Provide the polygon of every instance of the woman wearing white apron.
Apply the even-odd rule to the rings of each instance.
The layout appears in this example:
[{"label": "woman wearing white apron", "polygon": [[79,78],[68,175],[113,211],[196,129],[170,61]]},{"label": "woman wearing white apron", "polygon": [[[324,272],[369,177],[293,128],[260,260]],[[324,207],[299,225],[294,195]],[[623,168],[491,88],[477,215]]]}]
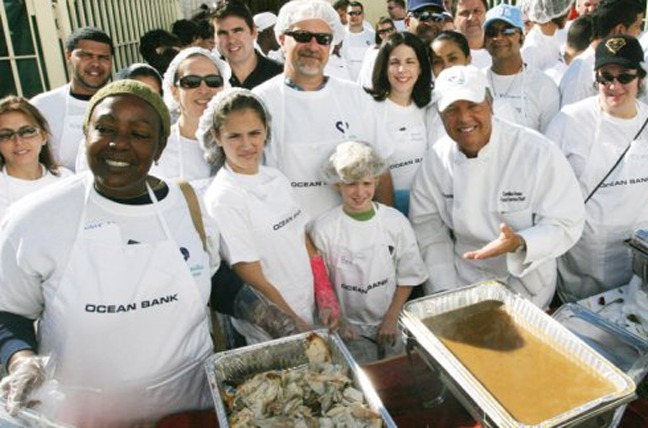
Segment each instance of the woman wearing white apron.
[{"label": "woman wearing white apron", "polygon": [[314,221],[311,234],[315,246],[323,255],[340,304],[343,320],[351,326],[343,332],[347,346],[358,363],[363,364],[398,354],[404,350],[397,326],[398,314],[411,293],[412,287],[423,283],[427,278],[426,268],[421,258],[413,231],[407,219],[395,209],[372,201],[378,178],[386,166],[384,161],[377,156],[368,145],[356,142],[346,142],[340,144],[325,167],[325,174],[330,181],[335,183],[342,196],[343,204],[323,214]]},{"label": "woman wearing white apron", "polygon": [[51,133],[48,123],[40,111],[24,98],[15,96],[8,96],[0,100],[0,166],[2,170],[0,174],[0,219],[3,218],[8,208],[19,199],[65,177],[72,175],[70,171],[64,168],[57,166],[51,153],[49,141]]},{"label": "woman wearing white apron", "polygon": [[377,105],[377,112],[382,128],[380,134],[393,143],[393,153],[389,160],[389,167],[393,182],[396,208],[407,216],[409,204],[409,191],[419,166],[427,149],[427,135],[425,123],[427,106],[431,98],[431,68],[426,47],[419,38],[408,32],[391,34],[382,44],[376,59],[372,93]]},{"label": "woman wearing white apron", "polygon": [[[29,391],[46,379],[40,391],[41,411],[60,421],[83,427],[149,425],[169,413],[209,407],[210,399],[202,362],[212,352],[207,305],[209,300],[211,275],[219,265],[217,234],[209,222],[205,223],[206,237],[203,241],[193,223],[187,202],[178,186],[148,175],[151,164],[161,155],[169,132],[170,118],[162,99],[142,83],[124,80],[107,85],[91,99],[84,126],[90,172],[55,185],[41,198],[28,198],[17,203],[7,216],[0,242],[0,257],[4,265],[0,275],[0,318],[3,331],[15,333],[14,341],[5,342],[0,352],[11,374],[3,381],[9,413],[14,413],[29,400]],[[38,340],[20,330],[39,320]]]},{"label": "woman wearing white apron", "polygon": [[[307,248],[306,235],[307,214],[297,203],[287,179],[276,169],[259,165],[268,133],[269,117],[260,98],[245,89],[230,89],[216,96],[207,109],[204,116],[211,121],[210,138],[204,140],[207,156],[219,170],[205,196],[207,208],[221,230],[223,257],[244,282],[250,285],[292,318],[298,330],[309,330],[314,324],[316,298],[311,256],[316,256],[315,250]],[[248,344],[271,340],[271,335],[249,322],[236,319],[234,324],[238,331],[245,336]]]},{"label": "woman wearing white apron", "polygon": [[636,98],[644,89],[646,72],[643,68],[644,55],[639,42],[631,36],[610,36],[598,45],[595,55],[595,66],[598,95],[564,107],[549,125],[547,136],[559,144],[570,163],[580,184],[586,209],[586,222],[582,237],[571,250],[559,259],[558,293],[563,301],[575,301],[628,283],[632,277],[631,252],[622,242],[630,238],[634,229],[648,227],[648,173],[646,161],[648,157],[648,131],[645,127],[648,120],[648,106]]},{"label": "woman wearing white apron", "polygon": [[168,178],[182,178],[193,184],[200,193],[204,192],[215,172],[203,158],[203,151],[196,137],[200,118],[210,100],[224,88],[230,87],[229,80],[231,73],[229,66],[209,51],[201,48],[193,47],[181,51],[172,61],[163,77],[164,98],[173,118],[178,118],[172,126],[167,146],[160,160],[152,167],[151,172],[157,176]]}]

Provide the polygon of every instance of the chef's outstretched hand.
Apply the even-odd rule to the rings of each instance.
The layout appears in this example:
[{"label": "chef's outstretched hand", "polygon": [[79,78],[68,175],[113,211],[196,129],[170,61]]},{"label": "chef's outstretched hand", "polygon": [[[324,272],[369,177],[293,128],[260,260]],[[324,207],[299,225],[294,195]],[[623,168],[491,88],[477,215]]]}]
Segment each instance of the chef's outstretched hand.
[{"label": "chef's outstretched hand", "polygon": [[32,392],[42,385],[45,380],[45,364],[46,358],[38,356],[29,351],[21,351],[13,356],[9,366],[9,374],[3,378],[0,384],[0,390],[3,396],[6,400],[6,410],[10,415],[15,416],[23,408],[29,405],[28,400]]},{"label": "chef's outstretched hand", "polygon": [[483,247],[477,250],[464,253],[464,258],[477,260],[490,258],[511,252],[515,252],[519,248],[525,244],[524,239],[514,231],[511,227],[504,223],[500,223],[500,234],[497,239],[490,242]]}]

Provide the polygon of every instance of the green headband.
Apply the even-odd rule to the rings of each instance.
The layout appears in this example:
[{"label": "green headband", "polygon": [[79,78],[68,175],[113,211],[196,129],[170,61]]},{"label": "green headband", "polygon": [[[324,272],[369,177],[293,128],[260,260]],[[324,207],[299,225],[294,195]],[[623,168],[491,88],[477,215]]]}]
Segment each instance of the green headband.
[{"label": "green headband", "polygon": [[163,141],[169,136],[171,121],[169,111],[160,95],[154,92],[146,85],[136,80],[125,79],[110,83],[99,90],[90,100],[85,115],[83,125],[84,131],[88,127],[94,108],[102,101],[106,98],[119,95],[133,95],[143,100],[153,107],[160,117],[162,124]]}]

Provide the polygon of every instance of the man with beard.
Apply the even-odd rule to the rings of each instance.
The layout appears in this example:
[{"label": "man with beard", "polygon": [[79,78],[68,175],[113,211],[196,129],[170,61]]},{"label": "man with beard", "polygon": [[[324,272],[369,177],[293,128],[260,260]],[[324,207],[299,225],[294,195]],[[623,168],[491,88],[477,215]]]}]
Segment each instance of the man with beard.
[{"label": "man with beard", "polygon": [[57,163],[69,169],[74,171],[76,158],[79,145],[83,139],[82,124],[87,104],[91,97],[101,88],[107,84],[111,76],[112,59],[114,52],[113,42],[109,35],[96,27],[83,27],[71,34],[65,42],[65,55],[70,71],[70,82],[62,87],[37,95],[30,102],[37,107],[46,118],[51,128],[51,135],[50,144]]},{"label": "man with beard", "polygon": [[[263,99],[273,118],[270,143],[266,145],[266,162],[287,176],[303,209],[313,218],[319,214],[341,204],[340,194],[322,178],[320,172],[321,166],[339,143],[350,140],[369,142],[386,159],[391,153],[391,144],[382,144],[376,131],[378,121],[373,100],[359,85],[324,74],[331,48],[344,37],[344,29],[335,10],[328,2],[321,0],[299,0],[286,3],[279,12],[275,29],[275,33],[285,52],[284,73],[253,89]],[[393,206],[393,190],[390,176],[387,172],[382,178],[375,199]]]},{"label": "man with beard", "polygon": [[436,35],[443,30],[444,21],[445,19],[441,12],[445,11],[441,0],[408,0],[408,13],[405,20],[407,31],[414,34],[422,40],[428,46]]}]

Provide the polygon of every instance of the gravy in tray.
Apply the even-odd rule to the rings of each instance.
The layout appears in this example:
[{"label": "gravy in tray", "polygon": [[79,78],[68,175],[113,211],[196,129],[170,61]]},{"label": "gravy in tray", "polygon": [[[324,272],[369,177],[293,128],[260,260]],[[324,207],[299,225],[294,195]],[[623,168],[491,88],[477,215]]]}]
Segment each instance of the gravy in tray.
[{"label": "gravy in tray", "polygon": [[595,399],[615,392],[614,386],[584,365],[570,359],[536,337],[512,318],[499,301],[486,301],[424,319],[426,325],[517,421],[530,425],[542,422]]}]

